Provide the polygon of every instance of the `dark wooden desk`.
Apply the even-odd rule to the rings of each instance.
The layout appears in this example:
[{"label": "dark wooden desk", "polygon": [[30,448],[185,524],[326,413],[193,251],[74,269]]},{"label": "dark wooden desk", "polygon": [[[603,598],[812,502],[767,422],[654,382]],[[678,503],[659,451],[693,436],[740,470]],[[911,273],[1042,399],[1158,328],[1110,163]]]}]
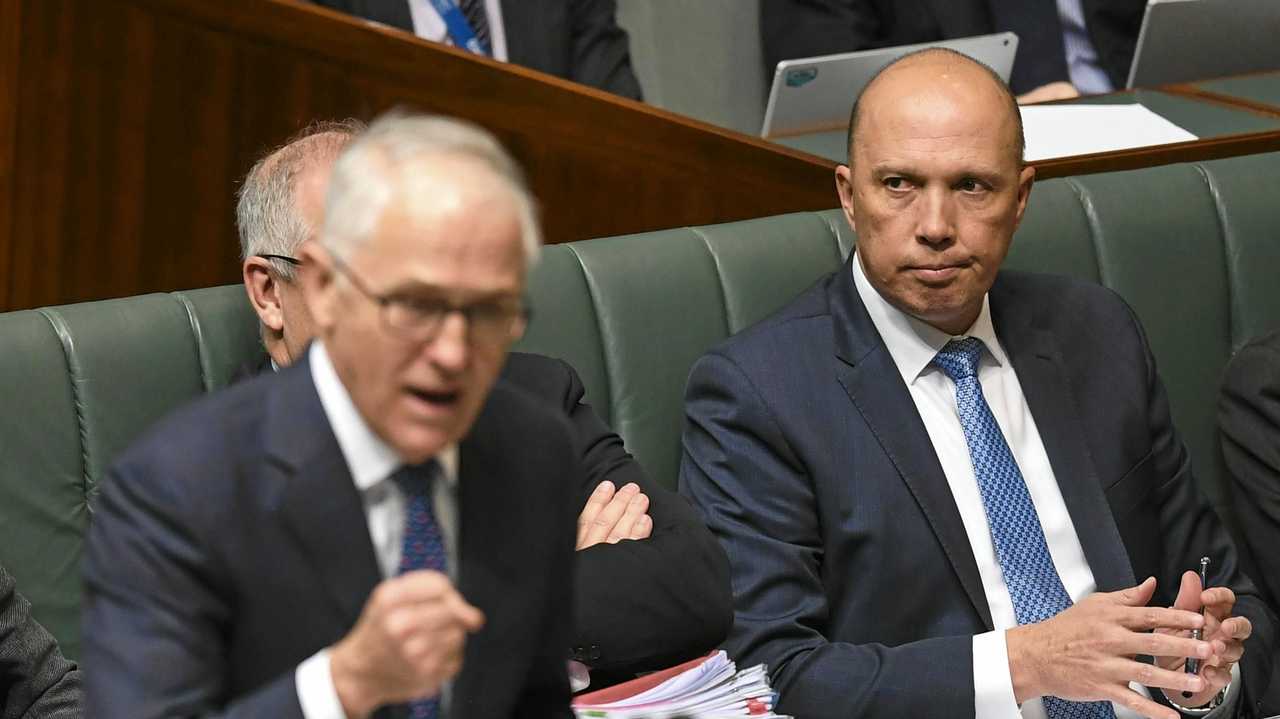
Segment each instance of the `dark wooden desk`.
[{"label": "dark wooden desk", "polygon": [[[1280,150],[1280,107],[1273,113],[1244,103],[1179,91],[1181,85],[1157,90],[1140,89],[1069,100],[1063,104],[1140,104],[1199,137],[1197,141],[1041,160],[1033,163],[1040,179],[1128,169]],[[834,161],[844,162],[846,150],[845,129],[775,139],[776,143]]]},{"label": "dark wooden desk", "polygon": [[1247,108],[1260,113],[1280,117],[1280,70],[1170,86],[1171,90],[1185,95],[1236,107]]}]

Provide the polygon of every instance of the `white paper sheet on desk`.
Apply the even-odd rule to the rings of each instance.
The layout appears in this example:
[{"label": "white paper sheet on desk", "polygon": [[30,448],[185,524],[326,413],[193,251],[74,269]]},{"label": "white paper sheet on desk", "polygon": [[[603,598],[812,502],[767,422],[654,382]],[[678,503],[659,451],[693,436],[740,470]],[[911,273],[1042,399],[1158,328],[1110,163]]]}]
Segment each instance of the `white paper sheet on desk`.
[{"label": "white paper sheet on desk", "polygon": [[1195,140],[1196,136],[1138,103],[1125,105],[1045,105],[1021,107],[1026,139],[1026,160],[1031,161]]}]

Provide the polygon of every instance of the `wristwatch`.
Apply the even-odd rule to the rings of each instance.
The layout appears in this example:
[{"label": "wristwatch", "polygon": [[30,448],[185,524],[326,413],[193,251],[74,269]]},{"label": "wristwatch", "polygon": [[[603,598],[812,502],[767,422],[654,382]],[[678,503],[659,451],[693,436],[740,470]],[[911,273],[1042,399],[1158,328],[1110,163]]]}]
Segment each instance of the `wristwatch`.
[{"label": "wristwatch", "polygon": [[1185,716],[1190,716],[1195,717],[1204,716],[1211,712],[1222,704],[1227,690],[1230,686],[1230,683],[1212,697],[1208,703],[1199,707],[1185,707],[1179,704],[1166,694],[1166,698],[1173,707],[1178,710]]}]

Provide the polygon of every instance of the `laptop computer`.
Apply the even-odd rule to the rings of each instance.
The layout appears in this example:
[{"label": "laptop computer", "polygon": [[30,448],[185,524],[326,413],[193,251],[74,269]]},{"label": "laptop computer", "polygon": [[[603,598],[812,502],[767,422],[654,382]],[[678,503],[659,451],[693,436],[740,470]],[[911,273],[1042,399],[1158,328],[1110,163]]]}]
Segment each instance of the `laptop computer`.
[{"label": "laptop computer", "polygon": [[1189,82],[1259,71],[1280,69],[1280,0],[1150,0],[1147,5],[1126,87],[1149,87],[1170,83]]},{"label": "laptop computer", "polygon": [[770,138],[840,129],[847,125],[853,102],[878,71],[895,59],[914,51],[930,47],[945,47],[967,55],[989,66],[1007,81],[1011,71],[1018,43],[1017,37],[1012,31],[939,42],[899,46],[779,62],[776,68],[761,133],[764,138]]}]

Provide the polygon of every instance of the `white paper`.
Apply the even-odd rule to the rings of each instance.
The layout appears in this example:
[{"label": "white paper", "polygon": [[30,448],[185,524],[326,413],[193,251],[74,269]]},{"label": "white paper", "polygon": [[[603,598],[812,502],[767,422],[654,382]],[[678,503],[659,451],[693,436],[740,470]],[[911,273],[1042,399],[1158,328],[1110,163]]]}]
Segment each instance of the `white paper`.
[{"label": "white paper", "polygon": [[[719,719],[723,717],[749,717],[753,719],[787,719],[770,712],[774,697],[764,665],[759,665],[740,671],[724,652],[720,651],[703,663],[638,694],[615,702],[594,705],[574,704],[574,711],[580,719],[606,718],[611,719],[661,719],[677,716],[701,719]],[[748,701],[755,700],[767,707],[763,712],[752,714]]]},{"label": "white paper", "polygon": [[1139,104],[1122,105],[1041,105],[1021,107],[1026,143],[1025,159],[1029,162],[1046,159],[1196,140],[1196,136]]}]

